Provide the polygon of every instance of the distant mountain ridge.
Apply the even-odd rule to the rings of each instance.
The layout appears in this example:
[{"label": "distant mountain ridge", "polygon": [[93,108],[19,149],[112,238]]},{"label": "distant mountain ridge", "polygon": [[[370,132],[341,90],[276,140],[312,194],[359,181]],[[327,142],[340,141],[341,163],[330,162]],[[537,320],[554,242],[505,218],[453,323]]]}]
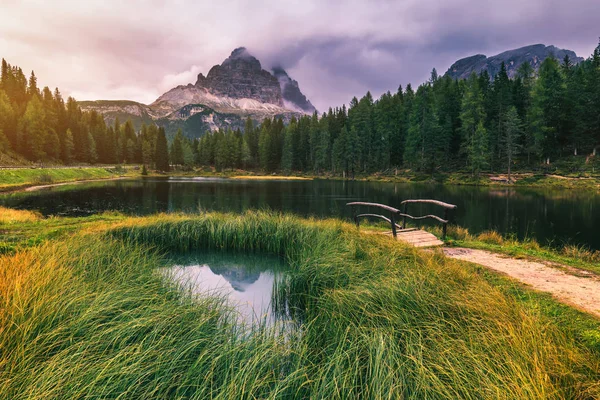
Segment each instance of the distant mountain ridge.
[{"label": "distant mountain ridge", "polygon": [[480,54],[475,55],[458,60],[447,70],[446,75],[456,79],[466,79],[473,71],[478,74],[486,70],[493,78],[499,71],[503,61],[505,64],[508,76],[512,78],[516,76],[518,68],[525,62],[529,62],[535,71],[537,71],[542,62],[548,57],[552,55],[561,61],[567,54],[572,62],[576,64],[584,60],[582,57],[578,57],[574,51],[564,49],[560,49],[552,45],[548,46],[541,44],[535,44],[515,49],[506,51],[490,57]]},{"label": "distant mountain ridge", "polygon": [[312,113],[316,110],[300,89],[297,81],[291,79],[283,68],[277,67],[270,72],[262,68],[260,61],[250,54],[246,48],[241,47],[232,51],[231,55],[220,64],[212,67],[206,76],[200,73],[195,84],[181,85],[166,92],[150,105],[127,101],[117,101],[103,100],[78,102],[83,110],[95,110],[103,115],[108,123],[112,123],[117,117],[122,121],[130,118],[138,129],[144,123],[154,122],[165,127],[168,133],[172,134],[180,127],[189,137],[197,137],[209,130],[227,127],[235,128],[243,126],[245,119],[249,117],[258,122],[267,117],[280,117],[288,121],[292,116]]}]

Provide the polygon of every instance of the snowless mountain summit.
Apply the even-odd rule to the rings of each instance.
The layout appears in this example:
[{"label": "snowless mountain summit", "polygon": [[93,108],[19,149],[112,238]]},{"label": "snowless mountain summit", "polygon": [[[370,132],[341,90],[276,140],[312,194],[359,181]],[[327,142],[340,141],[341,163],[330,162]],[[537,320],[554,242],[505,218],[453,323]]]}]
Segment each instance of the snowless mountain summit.
[{"label": "snowless mountain summit", "polygon": [[121,122],[131,118],[137,130],[144,123],[155,123],[164,127],[171,136],[178,129],[182,129],[189,137],[199,137],[209,130],[228,127],[233,128],[243,127],[245,119],[249,117],[257,122],[267,117],[279,117],[288,122],[294,115],[311,114],[317,110],[300,90],[298,82],[292,79],[282,67],[276,67],[271,71],[264,70],[259,60],[250,54],[245,47],[236,48],[220,65],[213,66],[205,77],[201,72],[194,84],[180,85],[166,92],[150,105],[127,101],[119,101],[103,100],[78,102],[83,110],[94,110],[102,114],[108,123],[113,123],[117,117]]},{"label": "snowless mountain summit", "polygon": [[234,50],[228,58],[224,60],[222,64],[213,66],[205,77],[201,72],[195,84],[181,85],[170,90],[158,98],[150,107],[156,109],[159,114],[170,113],[188,104],[201,104],[220,112],[233,113],[244,113],[254,111],[276,114],[290,112],[311,113],[316,110],[300,91],[297,82],[292,80],[282,68],[278,68],[272,73],[262,68],[260,61],[250,54],[244,46]]},{"label": "snowless mountain summit", "polygon": [[583,58],[577,56],[575,52],[568,50],[558,48],[552,45],[548,46],[541,44],[535,44],[515,49],[506,51],[494,56],[488,57],[482,54],[473,55],[456,61],[448,70],[445,74],[456,79],[467,79],[473,71],[478,74],[486,70],[492,78],[500,71],[502,62],[504,62],[509,77],[512,78],[516,76],[518,68],[525,62],[530,63],[534,70],[537,71],[542,62],[548,57],[553,56],[560,61],[567,55],[574,64],[581,62]]}]

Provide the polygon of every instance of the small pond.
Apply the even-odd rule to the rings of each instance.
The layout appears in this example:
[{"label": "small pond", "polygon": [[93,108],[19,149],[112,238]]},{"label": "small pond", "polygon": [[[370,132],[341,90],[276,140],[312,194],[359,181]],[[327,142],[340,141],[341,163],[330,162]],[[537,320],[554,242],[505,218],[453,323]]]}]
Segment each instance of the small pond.
[{"label": "small pond", "polygon": [[189,290],[194,296],[217,296],[225,299],[228,305],[238,313],[238,321],[242,324],[248,326],[271,326],[278,320],[286,319],[286,316],[274,311],[274,304],[277,285],[285,276],[285,265],[279,258],[272,256],[217,253],[196,253],[174,259],[166,274],[171,279],[183,290]]}]

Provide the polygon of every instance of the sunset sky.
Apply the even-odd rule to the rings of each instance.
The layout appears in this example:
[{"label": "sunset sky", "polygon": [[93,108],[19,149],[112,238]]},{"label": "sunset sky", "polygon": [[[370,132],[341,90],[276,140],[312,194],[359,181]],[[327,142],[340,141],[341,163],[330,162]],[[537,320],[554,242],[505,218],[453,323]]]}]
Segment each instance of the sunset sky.
[{"label": "sunset sky", "polygon": [[264,68],[281,63],[299,83],[301,89],[319,110],[346,103],[354,96],[361,96],[369,89],[376,96],[410,82],[416,85],[425,80],[434,66],[441,74],[458,58],[478,53],[490,56],[507,49],[538,43],[574,50],[579,56],[588,57],[598,43],[600,4],[598,0],[557,0],[454,1],[432,0],[384,1],[323,1],[313,0],[291,1],[164,1],[158,0],[110,1],[34,1],[0,0],[0,56],[29,72],[35,70],[40,85],[58,86],[65,96],[72,95],[81,100],[106,99],[127,99],[149,103],[175,85],[195,82],[198,72],[206,73],[212,65],[222,62],[235,47],[244,46],[262,62]]}]

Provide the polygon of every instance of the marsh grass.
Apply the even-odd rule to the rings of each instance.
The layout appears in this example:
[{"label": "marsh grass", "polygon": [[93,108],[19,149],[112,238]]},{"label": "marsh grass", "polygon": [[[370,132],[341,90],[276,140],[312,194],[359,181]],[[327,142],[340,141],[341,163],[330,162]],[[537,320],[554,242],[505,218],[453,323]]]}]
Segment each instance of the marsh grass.
[{"label": "marsh grass", "polygon": [[17,224],[27,222],[32,222],[37,221],[42,218],[39,213],[31,211],[25,210],[20,210],[12,209],[0,206],[0,224]]},{"label": "marsh grass", "polygon": [[[357,234],[354,226],[333,220],[319,221],[274,214],[251,212],[241,215],[209,213],[198,216],[167,215],[125,220],[103,231],[88,230],[63,242],[50,243],[0,258],[0,397],[13,399],[36,398],[324,398],[505,398],[509,399],[588,398],[600,397],[599,355],[577,341],[537,308],[520,302],[482,277],[479,271],[443,257],[439,252],[425,253],[402,246],[383,236]],[[164,254],[204,250],[279,255],[289,264],[288,278],[277,288],[280,304],[296,311],[304,324],[293,338],[262,327],[249,336],[240,334],[233,313],[218,296],[194,300],[153,272],[165,264]]]}]

